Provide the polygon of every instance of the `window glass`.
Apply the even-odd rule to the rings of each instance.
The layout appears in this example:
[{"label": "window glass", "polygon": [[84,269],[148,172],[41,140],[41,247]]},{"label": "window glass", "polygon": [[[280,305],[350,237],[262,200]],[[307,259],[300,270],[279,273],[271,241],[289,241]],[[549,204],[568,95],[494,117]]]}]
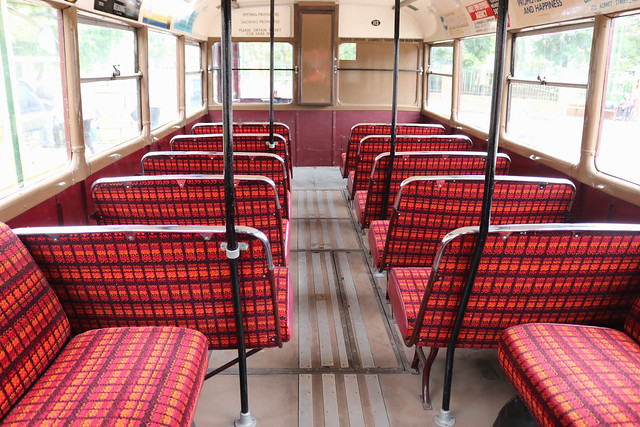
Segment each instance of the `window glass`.
[{"label": "window glass", "polygon": [[[130,28],[110,26],[101,26],[86,22],[80,22],[78,28],[81,86],[82,109],[86,150],[85,154],[89,157],[106,150],[122,142],[140,135],[139,104],[139,81],[134,76],[137,69],[135,57],[135,32]],[[127,76],[134,78],[123,79]]]},{"label": "window glass", "polygon": [[[269,91],[270,87],[270,42],[238,42],[232,44],[233,65],[232,80],[233,94],[232,98],[234,103],[269,103],[270,99]],[[274,46],[274,103],[290,103],[293,98],[293,47],[290,43],[276,42]],[[214,98],[216,102],[221,103],[221,76],[220,72],[221,62],[220,57],[221,53],[220,42],[213,45],[214,71],[213,75]]]},{"label": "window glass", "polygon": [[178,95],[177,54],[177,38],[172,35],[149,30],[149,95],[151,128],[153,129],[178,119]]},{"label": "window glass", "polygon": [[355,61],[357,58],[357,43],[341,43],[339,46],[339,60],[346,61]]},{"label": "window glass", "polygon": [[492,82],[493,76],[495,41],[495,36],[486,36],[461,40],[462,66],[458,105],[458,120],[488,132],[489,126]]},{"label": "window glass", "polygon": [[509,85],[509,108],[506,128],[507,136],[513,140],[575,164],[579,161],[583,124],[592,35],[592,28],[581,28],[549,33],[516,36],[512,70],[514,79]]},{"label": "window glass", "polygon": [[426,105],[428,109],[435,111],[448,117],[451,113],[452,81],[453,59],[453,46],[431,46],[429,52],[429,68]]},{"label": "window glass", "polygon": [[203,108],[202,78],[203,74],[201,64],[201,50],[198,44],[187,43],[185,46],[185,92],[186,114],[188,116]]},{"label": "window glass", "polygon": [[61,170],[68,164],[70,157],[68,148],[63,99],[63,80],[61,60],[63,56],[58,24],[58,10],[48,7],[9,0],[0,2],[0,15],[4,28],[4,40],[0,40],[2,60],[0,64],[0,71],[4,77],[0,92],[0,196],[47,177],[55,171]]},{"label": "window glass", "polygon": [[[344,59],[340,58],[337,64],[336,82],[338,102],[343,105],[360,105],[391,106],[393,94],[394,43],[385,41],[357,41],[356,46],[356,55]],[[422,64],[421,52],[423,45],[413,42],[400,42],[399,47],[399,65],[397,101],[399,106],[420,106],[420,93],[422,85],[422,78],[419,69]],[[340,48],[346,44],[342,43]]]},{"label": "window glass", "polygon": [[601,171],[640,185],[640,169],[637,165],[637,160],[640,156],[640,144],[637,139],[640,134],[640,123],[638,111],[640,107],[640,15],[614,18],[612,28],[612,41],[609,62],[609,73],[606,83],[603,110],[601,117],[601,128],[596,160],[596,167]]}]

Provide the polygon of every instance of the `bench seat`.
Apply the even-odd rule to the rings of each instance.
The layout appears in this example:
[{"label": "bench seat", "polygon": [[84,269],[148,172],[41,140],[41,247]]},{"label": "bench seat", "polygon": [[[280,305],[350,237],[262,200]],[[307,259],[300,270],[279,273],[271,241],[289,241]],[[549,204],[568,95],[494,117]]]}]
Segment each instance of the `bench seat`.
[{"label": "bench seat", "polygon": [[141,326],[92,329],[71,338],[72,330],[68,316],[49,282],[23,243],[7,225],[0,223],[0,401],[0,425],[189,425],[192,421],[207,366],[207,340],[201,332],[176,326]]},{"label": "bench seat", "polygon": [[[369,183],[374,165],[377,158],[380,154],[391,151],[391,136],[370,135],[363,138],[359,143],[354,168],[348,175],[347,188],[349,197],[353,199],[356,191],[364,190],[368,191]],[[462,152],[471,153],[472,143],[470,137],[459,135],[402,135],[397,137],[395,147],[397,154],[430,152],[435,153],[458,153]]]},{"label": "bench seat", "polygon": [[[343,179],[347,177],[348,172],[352,171],[355,167],[358,148],[358,145],[363,138],[370,135],[391,135],[391,125],[379,123],[361,123],[352,126],[347,143],[346,152],[341,154],[341,162],[340,169]],[[409,123],[405,124],[396,124],[396,135],[445,135],[445,130],[442,125],[434,124],[424,124]]]},{"label": "bench seat", "polygon": [[[355,205],[362,230],[368,228],[370,221],[388,218],[392,215],[393,208],[397,194],[403,181],[414,176],[451,175],[484,175],[486,168],[486,152],[459,151],[455,152],[441,151],[396,151],[393,163],[389,152],[380,153],[374,161],[366,192],[360,194],[361,201],[357,202],[362,206]],[[500,176],[508,174],[511,160],[505,153],[497,153],[495,173]],[[384,195],[387,183],[389,168],[392,168],[390,184],[386,206],[387,211],[383,213],[384,207]]]},{"label": "bench seat", "polygon": [[72,420],[75,425],[108,425],[127,424],[150,425],[188,425],[195,412],[195,407],[207,365],[207,345],[203,335],[191,329],[168,327],[141,327],[137,328],[113,328],[92,330],[76,336],[67,344],[35,383],[2,420],[2,426],[27,423],[34,425],[66,423]]},{"label": "bench seat", "polygon": [[[388,226],[382,222],[373,221],[369,235],[369,241],[374,264],[382,272],[394,266],[431,266],[438,244],[447,233],[458,227],[479,224],[484,192],[484,177],[477,175],[443,176],[415,176],[402,181]],[[539,223],[564,222],[569,214],[576,188],[571,181],[564,179],[500,175],[495,180],[491,217],[492,224]]]},{"label": "bench seat", "polygon": [[499,361],[510,380],[540,426],[640,425],[640,346],[638,342],[623,332],[608,328],[579,325],[535,323],[519,325],[509,328],[503,334],[499,348]]},{"label": "bench seat", "polygon": [[[640,226],[624,224],[511,224],[490,226],[456,341],[457,348],[498,348],[503,331],[515,325],[538,322],[564,323],[621,328],[634,302],[640,295]],[[428,385],[430,368],[438,348],[448,347],[475,246],[478,227],[462,227],[448,234],[442,239],[431,267],[395,267],[390,270],[387,289],[393,313],[406,346],[416,346],[415,369],[424,358],[421,347],[432,347],[423,372],[423,404],[430,407]]]}]

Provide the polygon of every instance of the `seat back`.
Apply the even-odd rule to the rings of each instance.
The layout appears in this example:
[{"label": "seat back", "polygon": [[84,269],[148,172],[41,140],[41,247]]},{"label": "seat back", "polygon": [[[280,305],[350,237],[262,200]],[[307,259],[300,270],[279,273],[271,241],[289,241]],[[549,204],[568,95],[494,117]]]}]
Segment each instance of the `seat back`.
[{"label": "seat back", "polygon": [[[285,164],[290,165],[291,161],[288,147],[284,138],[280,135],[274,134],[272,144],[268,133],[266,134],[245,134],[233,134],[233,146],[234,152],[247,152],[270,153],[278,155],[285,160]],[[182,135],[174,136],[170,142],[170,147],[171,151],[224,151],[224,142],[222,134],[207,134],[205,135]],[[291,175],[291,168],[289,172]]]},{"label": "seat back", "polygon": [[0,343],[0,419],[6,414],[47,368],[66,343],[70,335],[69,322],[54,292],[22,242],[6,224],[0,223]]},{"label": "seat back", "polygon": [[[640,294],[640,226],[615,224],[523,224],[490,227],[458,339],[458,347],[496,348],[503,329],[517,324],[537,322],[568,323],[615,327],[620,328],[633,303]],[[447,346],[476,240],[478,227],[465,227],[448,234],[443,240],[437,254],[418,314],[416,328],[410,342],[420,341],[422,345],[442,347]]]},{"label": "seat back", "polygon": [[[234,123],[232,133],[237,134],[249,133],[252,134],[269,134],[270,130],[270,124],[267,122],[246,122],[242,123]],[[223,134],[223,123],[198,123],[193,126],[191,133],[194,134]],[[287,146],[287,152],[292,154],[292,141],[289,127],[286,124],[278,122],[273,122],[273,133],[282,136]],[[288,170],[292,172],[292,166],[291,157],[286,157]]]},{"label": "seat back", "polygon": [[[270,126],[268,122],[244,122],[242,123],[233,123],[233,129],[232,131],[234,134],[249,133],[257,134],[264,133],[268,134]],[[214,123],[198,123],[193,126],[191,132],[193,134],[223,134],[223,123],[219,122]],[[287,141],[290,141],[290,129],[286,124],[279,122],[273,122],[273,133],[280,135]]]},{"label": "seat back", "polygon": [[[385,246],[379,267],[381,271],[395,266],[429,266],[433,261],[438,244],[445,235],[456,228],[479,224],[484,192],[484,176],[432,176],[430,177],[413,177],[406,180],[401,184],[390,221]],[[575,186],[571,181],[564,179],[530,177],[496,176],[493,197],[491,216],[491,224],[562,222],[566,220],[571,208],[575,193]]]},{"label": "seat back", "polygon": [[[159,151],[146,153],[142,158],[141,163],[143,175],[199,174],[224,174],[224,152],[190,151],[185,152],[175,151]],[[280,156],[269,153],[261,153],[233,152],[234,174],[243,175],[259,175],[268,177],[275,182],[279,198],[281,202],[283,211],[282,216],[289,219],[289,198],[291,186],[289,177],[284,160]]]},{"label": "seat back", "polygon": [[[93,217],[100,225],[115,224],[141,224],[145,225],[166,224],[193,225],[222,225],[226,223],[224,177],[220,175],[167,175],[165,176],[134,176],[97,179],[94,183],[91,190],[94,207]],[[286,265],[285,245],[280,206],[273,181],[265,177],[257,176],[236,175],[234,179],[235,193],[235,212],[236,224],[255,228],[265,233],[269,240],[274,258],[279,265]]]},{"label": "seat back", "polygon": [[[160,325],[179,326],[199,330],[207,337],[210,349],[228,349],[237,347],[229,262],[225,248],[227,239],[225,228],[220,226],[161,226],[119,225],[114,226],[58,227],[39,227],[16,229],[16,233],[24,243],[56,292],[68,316],[73,334],[90,329],[118,326],[143,326]],[[247,348],[261,348],[279,346],[289,339],[288,312],[290,301],[287,286],[276,286],[274,271],[283,269],[273,267],[268,241],[262,232],[248,227],[236,227],[240,253],[238,260],[240,291],[243,308],[243,321]]]},{"label": "seat back", "polygon": [[[450,175],[483,175],[486,170],[486,152],[426,152],[397,152],[393,164],[387,209],[387,218],[391,215],[395,199],[401,182],[413,176]],[[367,228],[371,220],[382,219],[382,211],[383,197],[390,161],[390,153],[386,152],[378,155],[374,162],[368,183],[365,207],[361,224],[363,228]],[[496,166],[495,173],[499,175],[506,175],[509,171],[511,160],[509,156],[499,152],[496,157]]]},{"label": "seat back", "polygon": [[[347,143],[347,147],[342,166],[343,177],[346,178],[349,172],[354,170],[358,151],[358,146],[362,138],[371,135],[391,135],[391,124],[373,123],[362,123],[354,125],[351,129],[349,139]],[[445,130],[442,125],[430,124],[396,124],[396,135],[441,135],[445,134]]]},{"label": "seat back", "polygon": [[[374,135],[364,137],[361,141],[358,147],[358,153],[354,171],[352,189],[352,196],[356,191],[367,190],[368,185],[375,159],[380,153],[391,151],[391,137],[387,136],[378,136]],[[396,139],[396,152],[427,151],[470,151],[472,148],[472,142],[469,137],[458,135],[415,136],[398,136]]]},{"label": "seat back", "polygon": [[624,331],[637,342],[640,344],[640,298],[638,298],[634,304],[629,314],[626,319]]}]

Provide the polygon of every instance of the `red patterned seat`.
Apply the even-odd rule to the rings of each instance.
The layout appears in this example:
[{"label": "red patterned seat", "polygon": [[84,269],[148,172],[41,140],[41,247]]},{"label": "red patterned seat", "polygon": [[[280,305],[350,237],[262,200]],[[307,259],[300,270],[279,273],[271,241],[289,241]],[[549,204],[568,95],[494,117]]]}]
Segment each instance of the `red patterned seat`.
[{"label": "red patterned seat", "polygon": [[[220,175],[224,173],[224,152],[190,151],[186,152],[174,151],[158,151],[148,153],[143,156],[141,162],[143,175],[193,174]],[[233,154],[234,166],[234,175],[259,175],[268,177],[275,182],[283,210],[282,214],[283,218],[290,218],[291,206],[291,199],[290,195],[291,187],[290,178],[284,161],[280,156],[269,153],[258,153],[238,152]]]},{"label": "red patterned seat", "polygon": [[[357,156],[358,146],[362,138],[371,135],[391,135],[391,124],[385,124],[363,123],[354,125],[351,129],[349,139],[347,143],[347,151],[341,155],[342,162],[341,167],[342,177],[347,178],[349,172],[354,170]],[[396,124],[396,135],[441,135],[445,134],[445,130],[442,125],[428,124]]]},{"label": "red patterned seat", "polygon": [[[457,343],[457,347],[478,348],[497,348],[502,330],[514,325],[533,322],[572,323],[616,327],[621,327],[633,302],[640,294],[640,226],[600,224],[521,224],[490,227]],[[431,267],[398,267],[389,271],[388,292],[393,312],[407,346],[416,345],[416,351],[423,357],[421,347],[431,347],[431,356],[423,371],[424,400],[428,404],[428,383],[430,368],[438,348],[447,347],[476,239],[477,227],[466,227],[455,230],[443,239]]]},{"label": "red patterned seat", "polygon": [[[247,133],[256,134],[269,134],[270,130],[270,126],[269,122],[246,122],[242,123],[233,123],[233,134],[240,134]],[[194,134],[223,134],[223,123],[198,123],[193,126],[191,133]],[[293,152],[292,149],[293,144],[289,127],[285,123],[275,122],[273,124],[273,133],[283,137],[287,147],[286,151],[290,154]],[[291,175],[293,172],[291,154],[290,156],[285,158],[288,169]]]},{"label": "red patterned seat", "polygon": [[[175,226],[108,225],[88,227],[39,227],[16,229],[15,233],[21,238],[56,293],[68,317],[73,335],[90,329],[120,326],[140,326],[159,325],[187,327],[202,332],[208,340],[210,349],[237,349],[237,341],[230,278],[229,262],[226,251],[226,229],[221,226]],[[246,346],[252,348],[279,347],[289,339],[292,300],[287,267],[274,267],[266,235],[252,228],[236,226],[240,252],[238,260]]]},{"label": "red patterned seat", "polygon": [[[373,220],[369,234],[369,241],[374,262],[381,272],[395,266],[429,266],[433,261],[438,244],[447,233],[459,227],[479,224],[484,190],[484,176],[465,176],[411,177],[401,184],[386,235],[380,233],[385,229]],[[575,187],[571,181],[564,179],[512,176],[497,176],[495,180],[491,218],[493,224],[564,222],[569,214],[575,193]]]},{"label": "red patterned seat", "polygon": [[[426,152],[415,151],[411,152],[396,152],[392,172],[386,218],[391,216],[396,196],[402,181],[413,176],[450,175],[483,175],[486,170],[486,153],[480,152]],[[368,185],[367,190],[357,191],[354,200],[354,205],[357,218],[363,229],[368,228],[370,221],[382,219],[383,197],[389,166],[390,154],[386,152],[378,155],[374,161]],[[507,154],[499,153],[496,159],[496,174],[501,175],[508,174],[511,160]]]},{"label": "red patterned seat", "polygon": [[[166,175],[160,176],[101,178],[92,184],[92,197],[95,212],[93,216],[99,224],[146,224],[221,225],[226,223],[224,178],[220,175]],[[287,265],[289,260],[290,222],[282,217],[274,182],[266,177],[258,176],[234,175],[236,224],[255,228],[265,233],[269,240],[274,259],[280,265]]]},{"label": "red patterned seat", "polygon": [[[347,188],[349,195],[352,199],[357,191],[367,190],[374,162],[378,155],[384,152],[389,152],[391,148],[391,140],[389,136],[365,136],[358,145],[354,169],[348,173]],[[396,140],[396,152],[422,152],[424,151],[443,152],[468,151],[472,149],[472,142],[469,137],[458,135],[434,135],[420,136],[413,135],[409,136],[398,136]]]},{"label": "red patterned seat", "polygon": [[5,425],[116,425],[120,424],[153,425],[190,425],[207,366],[207,345],[205,337],[198,331],[175,327],[131,327],[91,330],[70,339],[70,324],[54,292],[23,244],[6,225],[0,223],[0,340],[2,347],[0,354],[0,424]]},{"label": "red patterned seat", "polygon": [[499,361],[516,390],[541,426],[562,426],[595,425],[620,426],[640,425],[640,312],[640,300],[637,300],[625,322],[624,332],[610,328],[576,325],[540,323],[523,324],[506,329],[502,335],[499,347]]}]

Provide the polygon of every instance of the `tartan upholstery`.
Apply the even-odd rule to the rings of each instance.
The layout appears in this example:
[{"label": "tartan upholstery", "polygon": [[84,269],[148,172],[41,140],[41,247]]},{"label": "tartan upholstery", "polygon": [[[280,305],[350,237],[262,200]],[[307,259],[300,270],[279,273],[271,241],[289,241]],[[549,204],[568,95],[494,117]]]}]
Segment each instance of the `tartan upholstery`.
[{"label": "tartan upholstery", "polygon": [[[381,257],[374,260],[380,271],[396,266],[428,266],[432,263],[438,244],[447,233],[459,227],[479,224],[484,190],[484,176],[449,176],[431,177],[413,177],[403,182],[390,220],[389,227],[383,250],[379,248],[380,237],[378,237],[377,250]],[[496,176],[493,197],[491,220],[492,224],[563,222],[569,213],[575,193],[575,187],[569,180],[546,178],[503,176]]]},{"label": "tartan upholstery", "polygon": [[[348,172],[354,170],[357,156],[358,146],[362,138],[371,135],[391,135],[391,124],[371,123],[355,124],[351,129],[346,152],[342,157],[343,161],[341,168],[343,178],[347,177]],[[396,124],[396,135],[444,135],[445,131],[443,125],[427,124]]]},{"label": "tartan upholstery", "polygon": [[[242,123],[233,123],[233,128],[232,132],[235,134],[251,133],[256,134],[269,134],[270,127],[269,122],[246,122]],[[192,134],[223,134],[223,123],[197,123],[192,128]],[[278,122],[273,122],[273,133],[282,136],[287,146],[287,152],[292,154],[292,143],[290,129],[286,124]],[[293,173],[291,156],[286,157],[288,170]]]},{"label": "tartan upholstery", "polygon": [[499,348],[499,361],[509,379],[541,427],[550,426],[640,425],[640,347],[637,341],[620,331],[603,327],[541,323],[516,325],[504,331]]},{"label": "tartan upholstery", "polygon": [[[355,164],[353,177],[348,183],[348,193],[352,198],[356,190],[368,190],[368,185],[375,159],[379,154],[391,151],[391,138],[388,136],[366,136],[361,141],[359,145]],[[397,136],[395,148],[397,152],[428,151],[448,152],[463,151],[470,151],[472,148],[472,142],[468,137],[459,135],[430,135],[426,136]]]},{"label": "tartan upholstery", "polygon": [[[397,152],[393,165],[386,217],[390,217],[393,210],[394,201],[402,181],[413,176],[448,175],[484,175],[486,168],[486,153],[480,152]],[[390,161],[390,153],[382,153],[375,158],[365,195],[364,208],[362,214],[358,219],[363,229],[367,228],[371,220],[383,219],[382,205],[385,185]],[[496,159],[496,168],[495,173],[499,175],[506,175],[509,171],[511,160],[509,156],[498,152]]]},{"label": "tartan upholstery", "polygon": [[[496,348],[503,329],[517,324],[535,322],[572,323],[616,327],[621,327],[634,300],[640,293],[640,226],[561,224],[522,224],[490,227],[458,341],[458,347],[485,348]],[[398,321],[408,325],[404,338],[407,345],[443,347],[447,345],[476,238],[477,227],[466,227],[451,233],[444,239],[430,272],[424,271],[425,267],[392,268],[389,280],[389,295],[394,313]]]},{"label": "tartan upholstery", "polygon": [[371,222],[369,229],[368,238],[372,259],[374,261],[374,265],[378,265],[382,257],[389,228],[389,220],[377,220]]},{"label": "tartan upholstery", "polygon": [[[55,291],[69,318],[72,333],[79,333],[91,329],[118,326],[141,326],[158,325],[179,326],[198,330],[206,336],[211,349],[236,348],[237,344],[231,289],[229,260],[221,244],[226,243],[225,227],[170,226],[150,227],[121,225],[115,226],[27,228],[15,230],[27,247]],[[249,349],[279,346],[290,337],[289,317],[291,300],[286,270],[273,269],[266,237],[256,230],[246,227],[236,227],[238,241],[247,249],[241,250],[238,260],[246,344]]]},{"label": "tartan upholstery", "polygon": [[[286,139],[281,135],[274,133],[273,137],[274,147],[269,147],[270,141],[269,133],[233,133],[233,152],[259,152],[276,154],[285,160],[290,175],[292,175],[292,168],[289,147]],[[210,134],[182,135],[174,136],[170,142],[170,147],[171,151],[224,151],[224,142],[222,133],[218,134]]]},{"label": "tartan upholstery", "polygon": [[206,341],[201,333],[189,329],[161,327],[141,328],[116,328],[92,330],[77,336],[70,341],[35,384],[1,422],[5,425],[189,425],[192,421],[207,365],[207,350]]},{"label": "tartan upholstery", "polygon": [[0,223],[0,411],[0,420],[20,398],[37,380],[56,356],[69,338],[69,323],[54,293],[41,272],[24,246],[7,225]]},{"label": "tartan upholstery", "polygon": [[[168,176],[128,177],[106,178],[95,181],[92,187],[92,197],[95,211],[93,216],[99,224],[139,224],[222,225],[226,223],[224,178],[220,175],[172,175]],[[287,265],[288,261],[287,229],[289,225],[289,221],[283,221],[273,181],[261,176],[236,175],[234,179],[235,187],[235,212],[236,224],[255,228],[265,233],[271,244],[274,259],[278,264]]]},{"label": "tartan upholstery", "polygon": [[110,425],[129,424],[162,425],[187,425],[191,423],[207,365],[207,345],[205,337],[197,331],[172,327],[114,328],[89,331],[70,339],[70,324],[62,306],[41,270],[19,238],[4,224],[0,225],[0,425]]},{"label": "tartan upholstery", "polygon": [[635,303],[626,318],[625,326],[624,331],[631,337],[636,341],[640,343],[640,297]]},{"label": "tartan upholstery", "polygon": [[360,223],[363,217],[366,204],[366,198],[367,196],[366,191],[357,191],[354,196],[353,200],[353,204],[356,216],[357,221]]},{"label": "tartan upholstery", "polygon": [[[189,152],[169,151],[160,151],[145,154],[141,161],[143,175],[192,174],[211,174],[215,175],[224,173],[224,152],[213,152],[193,151]],[[275,182],[283,210],[282,216],[289,219],[291,208],[290,192],[291,188],[290,176],[287,172],[285,162],[280,156],[269,153],[261,153],[233,152],[234,175],[260,175],[268,177]]]}]

